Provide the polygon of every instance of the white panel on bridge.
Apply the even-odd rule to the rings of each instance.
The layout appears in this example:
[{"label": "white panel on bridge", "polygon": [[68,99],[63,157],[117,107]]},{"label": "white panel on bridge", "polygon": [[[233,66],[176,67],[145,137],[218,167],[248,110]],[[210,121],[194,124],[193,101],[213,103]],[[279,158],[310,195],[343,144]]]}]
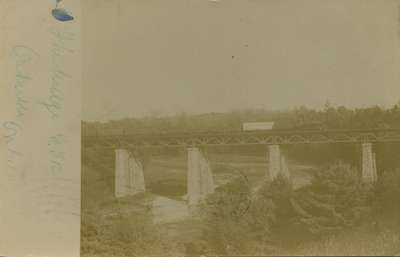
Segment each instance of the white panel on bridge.
[{"label": "white panel on bridge", "polygon": [[134,158],[134,156],[125,149],[116,149],[115,152],[116,152],[115,167],[116,167],[115,174],[115,197],[121,197],[129,195],[133,195],[137,193],[145,191],[145,187],[143,171],[143,166],[139,161]]},{"label": "white panel on bridge", "polygon": [[188,194],[187,196],[189,205],[195,205],[206,198],[208,194],[212,193],[215,189],[211,170],[208,161],[204,156],[202,152],[197,148],[193,147],[188,149],[188,190]]},{"label": "white panel on bridge", "polygon": [[273,129],[274,123],[275,122],[246,122],[248,123],[243,123],[242,126],[243,131],[247,131],[262,130],[269,130]]}]

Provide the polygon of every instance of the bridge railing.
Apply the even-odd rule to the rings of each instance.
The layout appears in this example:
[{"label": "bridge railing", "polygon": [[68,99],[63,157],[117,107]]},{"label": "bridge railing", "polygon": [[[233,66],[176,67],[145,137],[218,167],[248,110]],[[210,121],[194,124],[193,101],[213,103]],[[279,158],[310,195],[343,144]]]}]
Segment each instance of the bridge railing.
[{"label": "bridge railing", "polygon": [[277,144],[299,144],[322,143],[337,143],[341,142],[345,143],[370,142],[400,142],[400,129],[371,129],[367,130],[283,130],[228,132],[201,132],[179,133],[152,133],[132,134],[126,133],[110,135],[100,135],[82,136],[82,144],[86,145],[101,144],[105,144],[114,147],[125,144],[133,145],[136,147],[164,147],[179,146],[234,145],[243,145],[262,144],[266,145]]}]

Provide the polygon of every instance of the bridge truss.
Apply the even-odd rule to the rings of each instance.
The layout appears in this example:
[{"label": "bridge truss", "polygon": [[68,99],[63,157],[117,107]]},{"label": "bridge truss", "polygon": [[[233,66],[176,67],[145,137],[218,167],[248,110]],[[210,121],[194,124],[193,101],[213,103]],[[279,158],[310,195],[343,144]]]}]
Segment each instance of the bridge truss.
[{"label": "bridge truss", "polygon": [[137,148],[148,147],[182,147],[205,146],[242,145],[282,145],[305,144],[335,143],[392,142],[400,142],[400,129],[381,129],[377,130],[323,130],[301,131],[287,130],[285,131],[279,130],[244,132],[213,132],[191,133],[171,133],[149,134],[129,134],[107,135],[98,135],[82,136],[82,147],[98,146],[115,148],[124,147],[133,147]]}]

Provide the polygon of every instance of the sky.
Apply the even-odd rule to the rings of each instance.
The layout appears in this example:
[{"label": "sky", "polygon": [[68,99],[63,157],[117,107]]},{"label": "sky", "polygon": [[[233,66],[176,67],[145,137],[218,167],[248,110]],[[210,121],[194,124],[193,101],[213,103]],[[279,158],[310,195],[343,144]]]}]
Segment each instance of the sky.
[{"label": "sky", "polygon": [[149,115],[166,115],[185,112],[192,113],[221,112],[248,108],[283,109],[304,105],[313,108],[320,108],[328,101],[335,106],[343,105],[352,108],[374,105],[391,106],[400,100],[399,1],[392,0],[214,0],[84,0],[83,5],[83,65],[82,120],[97,121]]}]

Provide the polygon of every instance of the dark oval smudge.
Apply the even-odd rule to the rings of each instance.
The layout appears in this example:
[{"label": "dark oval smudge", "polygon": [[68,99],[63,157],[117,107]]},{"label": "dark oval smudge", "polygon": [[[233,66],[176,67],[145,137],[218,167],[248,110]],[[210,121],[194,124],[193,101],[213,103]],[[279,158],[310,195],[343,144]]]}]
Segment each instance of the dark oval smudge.
[{"label": "dark oval smudge", "polygon": [[74,19],[66,10],[58,8],[56,8],[52,10],[52,14],[54,18],[60,21],[69,21]]}]

